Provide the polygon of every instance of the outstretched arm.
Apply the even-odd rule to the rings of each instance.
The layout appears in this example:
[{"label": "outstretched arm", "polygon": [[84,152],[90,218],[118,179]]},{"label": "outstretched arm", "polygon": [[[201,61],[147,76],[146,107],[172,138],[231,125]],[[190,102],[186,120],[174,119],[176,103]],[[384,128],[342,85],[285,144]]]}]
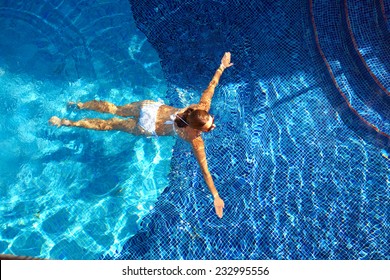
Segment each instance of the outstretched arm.
[{"label": "outstretched arm", "polygon": [[208,168],[206,156],[204,143],[201,137],[199,136],[191,141],[195,156],[201,168],[204,178],[205,181],[208,187],[214,198],[214,204],[217,216],[222,219],[223,214],[224,202],[219,196],[218,192],[214,184],[213,180],[209,171]]},{"label": "outstretched arm", "polygon": [[230,52],[226,52],[223,57],[221,61],[221,65],[219,67],[216,71],[211,81],[206,89],[203,93],[200,100],[199,105],[203,107],[205,111],[209,111],[211,105],[211,101],[214,94],[215,89],[219,82],[221,76],[224,70],[234,64],[229,61],[231,60],[231,56]]}]

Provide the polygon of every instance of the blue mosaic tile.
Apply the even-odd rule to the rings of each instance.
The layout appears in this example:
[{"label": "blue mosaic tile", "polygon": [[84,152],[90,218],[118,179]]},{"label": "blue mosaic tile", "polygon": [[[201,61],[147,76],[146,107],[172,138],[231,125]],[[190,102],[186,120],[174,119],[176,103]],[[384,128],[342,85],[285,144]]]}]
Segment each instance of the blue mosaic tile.
[{"label": "blue mosaic tile", "polygon": [[[368,174],[378,179],[387,173],[387,166],[379,163],[383,158],[377,156],[374,148],[367,153],[366,145],[355,134],[359,129],[351,134],[339,116],[349,114],[341,102],[337,103],[335,89],[331,89],[329,78],[320,73],[325,69],[315,50],[314,35],[311,30],[307,2],[292,1],[284,4],[267,1],[246,3],[238,1],[223,1],[217,9],[215,1],[203,1],[191,9],[192,1],[182,5],[176,2],[164,5],[150,0],[146,7],[137,1],[130,1],[138,26],[160,52],[168,81],[173,86],[189,86],[199,90],[198,80],[205,80],[204,71],[212,74],[213,60],[212,50],[223,52],[221,38],[231,46],[228,50],[235,54],[236,68],[222,78],[214,106],[229,107],[225,114],[232,115],[234,124],[243,124],[240,129],[228,125],[207,142],[212,172],[221,184],[220,193],[226,200],[226,216],[221,220],[213,217],[207,190],[192,158],[183,152],[186,146],[180,143],[175,145],[171,168],[171,183],[160,199],[160,203],[171,205],[163,213],[186,207],[184,212],[175,214],[186,218],[172,221],[158,218],[159,206],[149,218],[156,223],[145,225],[128,243],[128,247],[114,258],[169,259],[363,259],[388,258],[388,246],[383,243],[388,237],[384,216],[375,222],[383,223],[377,236],[379,243],[367,241],[368,234],[365,225],[372,230],[375,217],[381,210],[377,209],[360,214],[362,208],[379,206],[366,192],[386,193],[386,187],[383,183],[374,192],[372,180],[367,177],[367,167],[372,160],[381,165],[381,175]],[[223,21],[219,15],[224,15],[233,10],[236,17],[219,30],[217,40],[208,41],[217,31],[212,28],[205,34],[196,37],[199,26],[194,19],[202,18],[213,28]],[[189,232],[198,231],[207,244],[202,250],[183,250],[191,247],[188,236],[170,228],[182,228]],[[338,35],[339,25],[328,20],[335,15],[325,8],[318,16],[328,19],[323,29],[336,34],[329,37],[329,47]],[[180,68],[181,61],[188,61],[192,54],[183,50],[195,48],[196,55],[209,70],[186,64],[186,71]],[[187,31],[186,39],[197,38],[197,45],[178,39],[177,22],[185,22],[179,28]],[[186,190],[190,205],[180,203],[174,194],[182,188]],[[302,36],[308,44],[293,43],[285,56],[282,51],[289,47],[293,36]],[[237,94],[236,108],[222,105],[230,99],[218,95],[233,96]],[[368,85],[354,80],[353,89],[364,90]],[[342,44],[339,49],[330,49],[341,56],[347,49]],[[139,243],[147,237],[150,242],[140,252]],[[202,10],[207,3],[210,14],[217,15],[210,19]],[[241,37],[229,30],[245,30]],[[340,74],[350,70],[349,65],[342,66]],[[170,224],[167,228],[161,227],[159,221]],[[303,57],[304,53],[311,58],[310,63]],[[231,83],[242,83],[237,87],[231,87]],[[173,95],[169,98],[173,101],[180,100]],[[244,16],[253,20],[239,21]],[[377,115],[375,109],[366,114]],[[172,9],[174,16],[170,17],[171,12],[162,9]],[[284,72],[287,68],[296,76]],[[187,94],[189,100],[197,96]],[[290,65],[292,60],[300,65]],[[350,115],[351,125],[355,116]],[[164,23],[156,23],[160,17]],[[178,67],[182,78],[176,73]]]}]

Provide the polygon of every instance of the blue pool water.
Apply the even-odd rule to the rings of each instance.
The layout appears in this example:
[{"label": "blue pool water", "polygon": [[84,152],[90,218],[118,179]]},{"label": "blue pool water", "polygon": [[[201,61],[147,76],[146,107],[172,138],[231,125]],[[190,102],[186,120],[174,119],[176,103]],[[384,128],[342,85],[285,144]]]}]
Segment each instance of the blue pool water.
[{"label": "blue pool water", "polygon": [[[390,0],[376,0],[362,8],[351,0],[310,0],[268,1],[232,0],[172,1],[168,0],[74,1],[0,1],[0,140],[1,144],[0,179],[0,253],[59,259],[390,259],[389,233],[390,170],[387,108],[389,104],[387,80],[389,51],[385,42],[389,39]],[[124,104],[143,99],[155,99],[180,108],[196,102],[212,76],[224,51],[231,51],[235,66],[226,70],[216,91],[211,110],[219,128],[204,136],[210,169],[217,187],[226,204],[225,215],[220,221],[213,212],[212,199],[188,144],[173,138],[141,138],[117,132],[100,132],[47,126],[47,120],[53,115],[75,119],[101,116],[91,112],[81,112],[66,106],[68,101],[99,99]],[[359,13],[375,15],[376,21],[364,25],[359,22]],[[384,40],[369,49],[374,40]],[[356,36],[355,45],[350,32]]]},{"label": "blue pool water", "polygon": [[58,259],[95,259],[108,252],[118,250],[138,230],[141,219],[150,211],[162,190],[168,185],[168,177],[174,140],[169,138],[147,139],[114,132],[96,132],[68,129],[56,129],[48,126],[48,119],[53,115],[77,119],[84,117],[98,117],[98,113],[80,112],[66,106],[68,101],[99,99],[123,104],[144,99],[165,99],[166,85],[157,54],[146,40],[145,36],[135,28],[128,3],[122,2],[117,5],[80,2],[33,1],[29,4],[14,1],[2,4],[0,11],[1,38],[0,43],[1,63],[0,68],[1,116],[1,156],[0,181],[2,201],[0,252]]}]

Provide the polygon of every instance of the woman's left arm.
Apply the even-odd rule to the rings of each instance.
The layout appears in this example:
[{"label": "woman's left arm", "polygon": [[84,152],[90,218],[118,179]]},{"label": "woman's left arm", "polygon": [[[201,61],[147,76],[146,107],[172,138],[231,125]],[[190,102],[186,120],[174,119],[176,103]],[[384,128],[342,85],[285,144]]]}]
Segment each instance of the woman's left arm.
[{"label": "woman's left arm", "polygon": [[211,106],[211,101],[215,91],[215,89],[219,82],[221,76],[224,70],[234,64],[230,62],[231,60],[231,56],[230,52],[226,52],[221,60],[221,64],[215,73],[207,88],[204,91],[199,102],[199,105],[203,107],[204,110],[209,111],[209,110]]},{"label": "woman's left arm", "polygon": [[214,205],[216,212],[217,216],[222,219],[223,214],[224,202],[219,196],[218,192],[215,186],[211,175],[208,169],[208,166],[206,156],[204,143],[203,139],[199,136],[191,141],[191,144],[193,148],[195,156],[199,164],[203,174],[204,178],[205,181],[210,191],[214,198]]}]

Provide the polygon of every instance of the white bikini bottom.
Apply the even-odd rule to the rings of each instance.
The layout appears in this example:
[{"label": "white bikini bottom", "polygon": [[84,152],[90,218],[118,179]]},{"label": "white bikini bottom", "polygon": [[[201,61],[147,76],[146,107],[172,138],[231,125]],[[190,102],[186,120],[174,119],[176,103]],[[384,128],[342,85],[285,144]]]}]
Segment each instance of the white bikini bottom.
[{"label": "white bikini bottom", "polygon": [[157,102],[150,102],[152,103],[147,103],[143,105],[142,105],[138,122],[138,125],[143,128],[146,132],[150,134],[150,135],[157,136],[155,129],[156,129],[156,124],[157,114],[159,107],[164,104]]}]

